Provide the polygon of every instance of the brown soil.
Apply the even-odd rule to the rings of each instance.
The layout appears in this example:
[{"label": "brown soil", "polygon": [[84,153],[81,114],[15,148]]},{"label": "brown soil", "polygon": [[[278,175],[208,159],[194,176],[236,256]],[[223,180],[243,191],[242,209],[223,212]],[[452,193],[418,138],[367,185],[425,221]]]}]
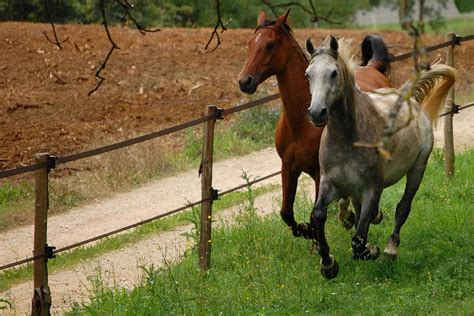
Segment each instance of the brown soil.
[{"label": "brown soil", "polygon": [[[95,72],[107,54],[110,44],[107,40],[102,27],[98,25],[66,25],[57,27],[60,38],[70,37],[60,50],[46,40],[41,31],[51,32],[48,24],[14,23],[0,23],[0,96],[0,132],[2,143],[0,151],[0,169],[8,169],[32,162],[35,153],[47,151],[52,154],[61,156],[153,131],[201,116],[206,105],[213,104],[223,107],[229,107],[249,98],[240,92],[236,83],[237,75],[246,60],[247,49],[246,42],[253,30],[229,30],[222,34],[223,43],[214,53],[204,53],[203,48],[211,33],[211,29],[168,29],[143,36],[136,30],[123,28],[113,28],[111,33],[120,49],[114,52],[103,74],[106,80],[97,92],[88,97],[88,93],[96,84]],[[474,41],[464,43],[456,49],[456,68],[460,71],[456,89],[462,94],[472,88],[474,77],[469,71],[474,65]],[[354,46],[359,44],[366,31],[305,29],[296,31],[296,37],[301,44],[307,36],[312,36],[316,41],[330,33],[354,39]],[[381,32],[387,43],[394,46],[391,53],[398,54],[410,50],[410,39],[406,34],[397,32]],[[402,61],[393,66],[393,80],[398,83],[408,77],[411,61]],[[443,36],[429,36],[424,43],[430,45],[444,41]],[[443,49],[429,55],[432,60],[446,55]]]}]

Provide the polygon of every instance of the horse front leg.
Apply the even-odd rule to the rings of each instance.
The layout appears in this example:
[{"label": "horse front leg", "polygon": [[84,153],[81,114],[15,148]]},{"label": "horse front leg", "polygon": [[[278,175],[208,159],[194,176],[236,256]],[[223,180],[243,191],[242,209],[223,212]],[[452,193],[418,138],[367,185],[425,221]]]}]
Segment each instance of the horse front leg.
[{"label": "horse front leg", "polygon": [[294,214],[294,204],[297,188],[298,183],[298,179],[302,172],[297,172],[291,171],[291,167],[286,164],[282,164],[281,174],[282,180],[282,205],[281,209],[280,214],[284,222],[291,228],[292,232],[295,237],[303,237],[308,238],[308,229],[306,224],[298,224],[295,219]]},{"label": "horse front leg", "polygon": [[374,260],[379,256],[380,250],[377,246],[367,243],[368,232],[371,220],[378,214],[378,207],[382,190],[372,189],[362,195],[360,216],[358,220],[356,232],[354,234],[352,238],[352,245],[353,257],[354,259],[369,260]]},{"label": "horse front leg", "polygon": [[339,267],[335,258],[330,255],[330,250],[325,235],[325,224],[327,217],[327,207],[337,196],[337,189],[326,179],[322,176],[319,195],[311,215],[311,230],[315,231],[316,238],[315,245],[318,250],[319,255],[321,256],[320,267],[321,274],[327,279],[331,279],[336,277],[339,271]]}]

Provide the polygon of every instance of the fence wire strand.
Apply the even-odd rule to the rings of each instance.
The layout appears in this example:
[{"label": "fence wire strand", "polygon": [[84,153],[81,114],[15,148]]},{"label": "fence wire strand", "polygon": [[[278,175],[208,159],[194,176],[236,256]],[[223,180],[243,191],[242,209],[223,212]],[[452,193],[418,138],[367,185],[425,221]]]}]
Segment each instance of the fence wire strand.
[{"label": "fence wire strand", "polygon": [[[278,99],[281,94],[277,93],[257,100],[233,107],[211,116],[206,116],[155,132],[102,147],[71,155],[56,158],[56,165],[62,164],[90,157],[126,147],[156,138],[164,136],[184,129],[190,127],[203,123],[212,119],[218,119],[217,115],[227,115],[244,110]],[[12,169],[0,171],[0,179],[35,171],[46,167],[43,162]],[[438,44],[424,49],[428,52],[430,52],[444,47],[461,44],[460,43],[474,39],[474,34],[462,37],[460,36],[456,37],[456,39]],[[418,52],[413,51],[408,53],[396,56],[393,58],[392,62],[398,61],[415,56]],[[443,116],[449,114],[449,112],[441,115]]]},{"label": "fence wire strand", "polygon": [[[197,201],[178,208],[155,216],[118,229],[113,230],[109,232],[71,244],[67,246],[56,249],[53,251],[53,255],[55,255],[90,243],[118,234],[125,231],[151,222],[174,214],[199,205],[204,202],[211,201],[212,197]],[[282,172],[278,171],[263,177],[261,177],[249,182],[227,190],[218,194],[218,198],[225,195],[253,185],[278,175]],[[1,266],[0,267],[0,271],[24,264],[31,262],[38,259],[44,258],[47,254],[42,254],[36,256],[30,257],[14,262]]]},{"label": "fence wire strand", "polygon": [[[90,157],[122,148],[167,135],[208,121],[223,118],[220,116],[225,116],[263,104],[279,98],[281,94],[277,93],[260,99],[233,107],[222,111],[215,114],[206,116],[155,132],[95,149],[62,157],[58,157],[55,161],[56,165],[62,164]],[[145,224],[193,207],[213,199],[210,197],[178,208],[130,225],[57,249],[52,252],[56,254],[79,247],[93,242]],[[5,178],[29,172],[48,167],[47,162],[43,162],[8,170],[0,171],[0,178]],[[237,191],[280,174],[281,170],[271,174],[222,192],[218,194],[218,197]],[[469,36],[459,37],[450,41],[442,43],[424,49],[429,52],[445,47],[459,44],[462,42],[474,39],[474,34]],[[0,266],[0,271],[37,260],[45,257],[45,253]],[[474,102],[464,105],[440,115],[443,116],[456,113],[469,107],[474,106]],[[392,61],[398,61],[415,56],[419,52],[411,52],[394,57]]]}]

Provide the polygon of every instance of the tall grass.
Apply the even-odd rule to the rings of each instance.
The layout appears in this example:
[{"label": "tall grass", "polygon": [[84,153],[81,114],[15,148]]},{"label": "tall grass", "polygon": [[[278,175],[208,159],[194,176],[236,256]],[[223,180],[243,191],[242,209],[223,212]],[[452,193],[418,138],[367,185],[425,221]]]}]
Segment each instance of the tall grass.
[{"label": "tall grass", "polygon": [[[352,261],[350,243],[351,232],[345,231],[337,221],[335,207],[331,208],[326,228],[332,253],[340,263],[340,272],[337,278],[328,281],[319,274],[319,257],[315,255],[310,242],[302,239],[295,239],[276,213],[259,219],[250,206],[236,227],[225,227],[213,233],[212,269],[204,273],[199,271],[196,251],[191,249],[181,263],[161,269],[150,267],[145,268],[146,276],[136,289],[106,288],[91,293],[92,303],[85,305],[77,302],[70,314],[100,315],[105,314],[136,315],[163,314],[304,314],[308,313],[337,314],[472,314],[474,310],[474,292],[472,287],[474,267],[474,252],[471,241],[474,234],[474,215],[471,210],[474,200],[474,149],[458,157],[456,161],[456,178],[445,179],[441,160],[436,158],[431,160],[421,188],[415,199],[411,214],[402,231],[399,257],[395,263],[379,259],[371,262]],[[404,183],[399,183],[384,192],[381,205],[385,218],[379,226],[371,226],[369,240],[383,247],[393,227],[393,211],[403,192]],[[307,219],[313,203],[302,195],[297,198],[297,214],[300,219]]]}]

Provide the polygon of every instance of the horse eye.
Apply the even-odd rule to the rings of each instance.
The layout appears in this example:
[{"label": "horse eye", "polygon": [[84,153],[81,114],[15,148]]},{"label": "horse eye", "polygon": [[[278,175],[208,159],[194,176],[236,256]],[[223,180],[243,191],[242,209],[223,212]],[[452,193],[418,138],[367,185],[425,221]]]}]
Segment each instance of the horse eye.
[{"label": "horse eye", "polygon": [[338,75],[338,70],[334,70],[331,75],[332,80],[333,79],[337,77],[336,76]]},{"label": "horse eye", "polygon": [[273,42],[268,43],[266,44],[266,48],[269,52],[270,51],[275,47],[275,43]]}]

